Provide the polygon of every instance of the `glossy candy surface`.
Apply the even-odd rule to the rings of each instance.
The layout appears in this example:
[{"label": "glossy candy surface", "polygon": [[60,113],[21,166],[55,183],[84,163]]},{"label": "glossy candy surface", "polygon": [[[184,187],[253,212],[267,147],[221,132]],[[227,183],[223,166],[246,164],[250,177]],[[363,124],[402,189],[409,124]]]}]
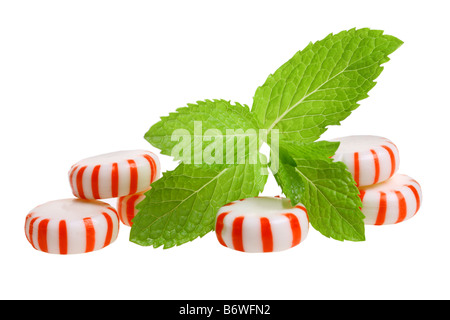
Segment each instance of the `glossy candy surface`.
[{"label": "glossy candy surface", "polygon": [[154,153],[143,150],[126,150],[96,156],[82,160],[72,166],[69,172],[69,179],[73,194],[77,197],[83,199],[104,199],[120,197],[141,192],[149,188],[150,184],[156,180],[159,176],[161,171],[159,159]]},{"label": "glossy candy surface", "polygon": [[305,207],[300,204],[292,208],[290,201],[287,199],[276,197],[256,197],[234,201],[222,207],[218,212],[216,218],[216,235],[220,243],[225,246],[235,250],[247,252],[270,252],[286,250],[295,246],[302,242],[306,238],[309,227],[309,223]]},{"label": "glossy candy surface", "polygon": [[422,192],[421,187],[417,181],[406,175],[402,174],[395,174],[393,177],[386,181],[372,186],[360,187],[360,196],[363,204],[361,210],[365,216],[364,223],[370,225],[380,225],[393,224],[401,222],[411,218],[416,214],[420,207],[422,202]]},{"label": "glossy candy surface", "polygon": [[145,197],[145,191],[138,193],[129,195],[118,198],[117,203],[117,211],[120,219],[122,223],[128,226],[132,226],[132,220],[138,212],[136,205],[142,201]]},{"label": "glossy candy surface", "polygon": [[341,161],[346,164],[355,181],[358,186],[366,186],[385,181],[394,175],[397,171],[399,167],[399,153],[395,144],[388,139],[379,136],[361,135],[357,135],[333,139],[329,141],[339,141],[340,145],[333,157],[336,161]]},{"label": "glossy candy surface", "polygon": [[119,219],[116,210],[106,203],[95,200],[69,199],[62,199],[45,203],[35,208],[26,216],[25,225],[25,233],[28,240],[33,247],[37,250],[49,253],[60,254],[73,254],[89,252],[103,248],[107,246],[117,239],[119,228]]}]

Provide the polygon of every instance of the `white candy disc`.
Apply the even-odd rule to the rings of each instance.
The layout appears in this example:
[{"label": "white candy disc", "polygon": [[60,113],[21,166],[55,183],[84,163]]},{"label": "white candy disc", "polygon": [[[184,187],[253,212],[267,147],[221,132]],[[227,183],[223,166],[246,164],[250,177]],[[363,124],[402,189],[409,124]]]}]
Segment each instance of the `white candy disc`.
[{"label": "white candy disc", "polygon": [[397,148],[394,143],[387,139],[382,137],[365,135],[360,135],[356,136],[350,136],[329,140],[332,141],[339,141],[340,145],[332,159],[344,162],[352,174],[357,186],[365,186],[375,184],[386,180],[393,176],[399,167],[399,153]]},{"label": "white candy disc", "polygon": [[234,201],[224,206],[217,212],[215,229],[218,240],[221,244],[235,250],[247,252],[270,252],[281,251],[296,246],[306,238],[309,227],[309,223],[306,210],[304,206],[300,204],[294,207],[291,206],[290,200],[277,197],[257,197]]},{"label": "white candy disc", "polygon": [[142,201],[145,197],[144,193],[149,190],[142,192],[121,197],[118,198],[117,203],[117,211],[120,219],[122,223],[128,226],[132,226],[132,220],[138,212],[136,205]]},{"label": "white candy disc", "polygon": [[422,200],[422,193],[421,188],[418,182],[406,175],[396,173],[393,177],[386,181],[372,186],[360,187],[360,196],[363,204],[361,210],[365,216],[364,224],[375,225],[382,225],[399,223],[412,217],[416,214],[420,207]]},{"label": "white candy disc", "polygon": [[150,184],[159,178],[160,171],[160,163],[158,157],[151,152],[142,150],[129,150],[110,153],[84,159],[73,165],[69,173],[70,184],[74,195],[79,198],[84,199],[101,199],[114,198],[136,193],[141,192],[149,188]]},{"label": "white candy disc", "polygon": [[25,233],[28,240],[34,248],[40,251],[57,254],[72,254],[89,252],[100,249],[107,246],[117,239],[119,228],[119,220],[116,211],[109,204],[95,200],[69,199],[62,199],[49,202],[36,207],[27,215],[25,223]]}]

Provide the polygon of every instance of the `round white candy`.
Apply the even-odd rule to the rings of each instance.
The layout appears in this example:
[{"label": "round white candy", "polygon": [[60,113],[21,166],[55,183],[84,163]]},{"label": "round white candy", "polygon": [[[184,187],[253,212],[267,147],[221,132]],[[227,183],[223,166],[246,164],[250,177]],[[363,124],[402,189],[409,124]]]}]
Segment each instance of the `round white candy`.
[{"label": "round white candy", "polygon": [[49,253],[60,254],[72,254],[89,252],[103,248],[115,241],[118,235],[119,227],[119,220],[116,210],[106,203],[95,200],[69,199],[62,199],[60,200],[50,201],[35,208],[27,215],[25,223],[25,233],[30,244],[37,250]]},{"label": "round white candy", "polygon": [[104,154],[82,160],[72,166],[69,172],[70,185],[75,196],[82,199],[100,199],[115,198],[144,191],[159,177],[161,169],[158,157],[152,152],[141,150],[127,150]]},{"label": "round white candy", "polygon": [[346,165],[353,176],[357,186],[365,186],[375,184],[386,180],[393,176],[397,171],[399,167],[399,153],[397,148],[393,142],[383,137],[366,135],[356,135],[333,139],[329,141],[339,141],[340,145],[333,157],[336,161],[341,161]]},{"label": "round white candy", "polygon": [[247,252],[272,252],[285,250],[296,246],[306,238],[309,227],[309,223],[306,210],[304,206],[300,204],[294,207],[291,206],[290,200],[277,197],[256,197],[234,201],[222,207],[217,213],[215,230],[218,239],[221,244],[235,250]]},{"label": "round white candy", "polygon": [[422,201],[422,191],[418,182],[406,175],[396,173],[393,177],[386,181],[378,184],[359,188],[362,202],[362,206],[361,210],[365,216],[364,224],[373,225],[382,225],[399,223],[408,219],[414,216],[420,208]]}]

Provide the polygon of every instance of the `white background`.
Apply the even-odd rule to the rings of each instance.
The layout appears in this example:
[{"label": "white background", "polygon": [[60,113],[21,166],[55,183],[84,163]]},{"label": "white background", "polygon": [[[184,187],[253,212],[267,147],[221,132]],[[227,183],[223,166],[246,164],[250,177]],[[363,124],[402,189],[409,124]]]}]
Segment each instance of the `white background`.
[{"label": "white background", "polygon": [[[1,219],[0,224],[0,298],[7,299],[450,299],[449,178],[449,99],[450,85],[448,1],[124,1],[59,1],[2,1],[0,5],[0,118],[1,147],[0,168]],[[322,139],[355,134],[371,134],[387,137],[397,144],[401,156],[400,172],[410,175],[422,184],[424,205],[413,219],[391,226],[366,226],[366,242],[341,242],[326,238],[312,228],[306,240],[293,249],[273,254],[247,254],[221,247],[213,233],[181,246],[167,250],[139,246],[128,241],[130,227],[122,226],[117,240],[104,249],[86,254],[62,256],[35,251],[27,241],[24,232],[25,215],[35,206],[51,200],[72,197],[67,176],[70,166],[83,158],[112,151],[141,148],[157,151],[143,139],[143,135],[159,118],[188,103],[206,99],[225,99],[251,105],[254,92],[274,70],[310,42],[352,27],[382,29],[406,42],[391,57],[370,95],[340,126],[330,127]],[[281,192],[271,176],[263,194],[275,195]],[[160,156],[164,170],[172,170],[176,164],[169,157]]]}]

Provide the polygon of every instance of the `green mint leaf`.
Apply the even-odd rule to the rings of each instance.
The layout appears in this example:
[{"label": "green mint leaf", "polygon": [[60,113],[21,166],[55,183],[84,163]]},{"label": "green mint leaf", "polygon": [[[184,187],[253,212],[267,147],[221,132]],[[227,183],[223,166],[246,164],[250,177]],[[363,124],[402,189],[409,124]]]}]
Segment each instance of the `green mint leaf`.
[{"label": "green mint leaf", "polygon": [[269,133],[273,129],[279,129],[280,141],[294,141],[311,142],[317,140],[329,125],[339,125],[351,112],[359,106],[357,102],[368,97],[368,92],[377,84],[373,81],[379,76],[383,69],[381,65],[389,60],[388,55],[395,51],[404,42],[392,36],[385,35],[379,30],[366,29],[353,29],[335,34],[330,34],[324,39],[314,43],[310,43],[306,48],[298,52],[272,75],[270,75],[264,84],[258,88],[255,94],[252,109],[256,116],[261,128],[268,129]]},{"label": "green mint leaf", "polygon": [[335,155],[335,153],[339,146],[340,142],[321,141],[317,141],[313,143],[288,142],[283,144],[283,149],[290,154],[297,154],[302,151],[302,155],[305,159],[312,160],[321,160],[324,158],[330,158]]},{"label": "green mint leaf", "polygon": [[352,176],[342,162],[336,162],[329,158],[337,148],[339,144],[323,142],[319,143],[315,142],[303,145],[286,143],[280,150],[280,164],[278,171],[274,174],[277,181],[286,197],[290,198],[294,205],[300,202],[306,206],[311,225],[325,236],[338,240],[365,241],[364,228],[364,216],[360,210],[361,204],[359,193]]},{"label": "green mint leaf", "polygon": [[[252,156],[256,155],[259,148],[258,131],[258,125],[247,105],[233,104],[224,100],[207,100],[199,101],[195,104],[190,104],[186,107],[180,108],[168,116],[162,117],[160,121],[153,125],[145,135],[145,139],[154,146],[160,149],[162,154],[172,156],[176,159],[188,164],[237,163],[244,163],[247,155],[253,150]],[[254,158],[251,163],[257,163]],[[242,147],[238,148],[243,142]]]},{"label": "green mint leaf", "polygon": [[232,201],[244,198],[257,196],[263,191],[267,178],[267,167],[260,163],[256,164],[216,165],[190,165],[181,163],[175,170],[163,173],[163,177],[153,183],[150,191],[146,193],[146,197],[136,206],[139,211],[134,219],[130,234],[130,241],[140,245],[157,247],[164,245],[165,249],[188,242],[203,236],[214,229],[215,216],[220,207]]},{"label": "green mint leaf", "polygon": [[[305,193],[305,182],[298,174],[296,170],[296,161],[290,156],[290,152],[296,154],[300,149],[304,158],[310,160],[329,158],[334,155],[339,145],[339,142],[318,141],[313,143],[302,144],[297,142],[293,143],[285,143],[279,152],[274,155],[278,160],[276,173],[274,176],[279,186],[281,186],[284,193],[291,201],[293,205],[300,203],[302,195]],[[275,167],[272,162],[269,166],[273,169]],[[271,150],[272,154],[276,152],[276,150]]]},{"label": "green mint leaf", "polygon": [[291,164],[286,152],[282,151],[282,154],[285,154],[284,159],[280,159],[279,166],[276,173],[274,173],[274,177],[278,184],[281,188],[286,197],[290,199],[292,206],[294,206],[301,202],[302,198],[306,191],[305,182],[301,178],[296,171],[296,165]]}]

